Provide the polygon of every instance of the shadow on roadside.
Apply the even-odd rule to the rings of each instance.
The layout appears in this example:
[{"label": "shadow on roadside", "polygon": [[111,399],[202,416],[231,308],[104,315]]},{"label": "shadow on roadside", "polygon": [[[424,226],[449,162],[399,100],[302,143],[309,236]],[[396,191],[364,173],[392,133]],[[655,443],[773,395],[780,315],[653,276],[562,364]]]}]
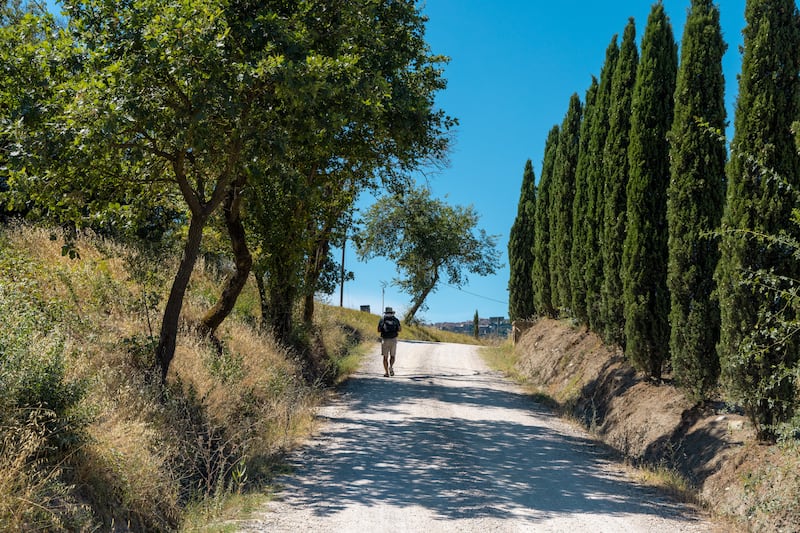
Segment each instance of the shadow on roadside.
[{"label": "shadow on roadside", "polygon": [[[610,515],[636,514],[666,516],[691,522],[697,519],[683,516],[684,508],[648,488],[636,485],[611,469],[602,468],[610,460],[609,450],[591,440],[550,429],[546,423],[555,416],[523,394],[490,388],[500,378],[496,375],[442,369],[442,373],[395,375],[392,379],[373,374],[357,374],[342,389],[341,403],[348,407],[345,415],[329,416],[318,438],[295,459],[296,475],[283,479],[283,499],[294,505],[309,506],[317,516],[332,515],[354,504],[367,507],[383,504],[404,507],[421,506],[443,520],[484,517],[541,520],[562,514],[599,513]],[[480,419],[412,416],[403,404],[426,400],[479,408]],[[511,421],[506,409],[526,412],[525,423]]]}]

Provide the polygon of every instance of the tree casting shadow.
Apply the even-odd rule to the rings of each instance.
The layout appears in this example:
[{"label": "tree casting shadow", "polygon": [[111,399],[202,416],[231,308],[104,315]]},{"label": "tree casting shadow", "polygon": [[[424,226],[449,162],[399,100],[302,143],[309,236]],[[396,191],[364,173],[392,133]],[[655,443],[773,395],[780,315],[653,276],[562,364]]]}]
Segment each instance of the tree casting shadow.
[{"label": "tree casting shadow", "polygon": [[[292,505],[308,506],[319,516],[335,514],[354,504],[369,506],[385,504],[401,507],[421,506],[444,520],[483,517],[541,520],[560,514],[589,513],[683,516],[679,505],[602,467],[609,461],[609,451],[589,439],[558,432],[543,426],[552,414],[523,394],[487,388],[498,376],[491,374],[444,372],[430,375],[399,375],[390,379],[368,374],[357,375],[344,387],[342,400],[349,408],[344,415],[329,417],[317,440],[295,459],[296,474],[283,479],[283,498]],[[424,400],[479,407],[480,419],[411,416],[405,410],[404,403]],[[537,417],[527,417],[525,423],[513,422],[496,409],[536,411]]]}]

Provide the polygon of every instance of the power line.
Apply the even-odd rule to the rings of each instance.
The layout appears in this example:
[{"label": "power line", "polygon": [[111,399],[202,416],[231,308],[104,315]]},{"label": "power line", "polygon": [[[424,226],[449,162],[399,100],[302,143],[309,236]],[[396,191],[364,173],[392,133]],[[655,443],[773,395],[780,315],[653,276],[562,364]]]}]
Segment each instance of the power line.
[{"label": "power line", "polygon": [[504,301],[499,300],[474,293],[465,290],[456,286],[451,285],[446,283],[443,284],[458,291],[471,295],[475,297],[480,298],[497,303],[503,304],[505,305],[509,305],[509,303]]}]

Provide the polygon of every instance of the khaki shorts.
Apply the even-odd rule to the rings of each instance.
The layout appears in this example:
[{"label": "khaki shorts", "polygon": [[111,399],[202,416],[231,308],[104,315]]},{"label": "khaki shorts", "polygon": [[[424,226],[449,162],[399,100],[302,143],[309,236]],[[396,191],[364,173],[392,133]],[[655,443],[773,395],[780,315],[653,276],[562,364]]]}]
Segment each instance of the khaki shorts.
[{"label": "khaki shorts", "polygon": [[382,338],[381,349],[382,355],[385,357],[389,356],[394,357],[396,356],[397,342],[397,337],[393,338]]}]

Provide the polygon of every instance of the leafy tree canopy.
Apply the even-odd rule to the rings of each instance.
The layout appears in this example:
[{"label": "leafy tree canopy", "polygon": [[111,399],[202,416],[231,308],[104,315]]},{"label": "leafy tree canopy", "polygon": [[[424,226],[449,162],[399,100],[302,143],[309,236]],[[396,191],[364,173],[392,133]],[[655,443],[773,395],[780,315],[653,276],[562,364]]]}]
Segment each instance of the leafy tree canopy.
[{"label": "leafy tree canopy", "polygon": [[473,207],[451,206],[441,200],[432,198],[430,190],[424,187],[411,189],[396,197],[386,196],[378,200],[364,215],[364,226],[356,237],[357,252],[361,261],[377,257],[384,257],[394,262],[402,276],[394,282],[412,297],[412,306],[404,318],[407,323],[412,322],[418,310],[425,308],[425,300],[430,293],[434,292],[441,280],[458,288],[469,282],[465,272],[484,276],[494,273],[500,266],[499,253],[496,247],[497,237],[486,234],[485,230],[477,229],[478,216]]},{"label": "leafy tree canopy", "polygon": [[[343,3],[326,0],[299,2],[234,0],[188,1],[165,4],[159,1],[64,0],[68,27],[58,31],[51,26],[41,46],[32,47],[33,74],[46,81],[35,99],[48,121],[15,121],[8,135],[16,143],[12,202],[28,202],[53,219],[81,226],[119,206],[150,212],[153,204],[130,199],[168,199],[179,220],[189,223],[182,260],[166,306],[157,356],[165,376],[171,358],[183,294],[199,250],[203,231],[222,205],[231,221],[239,221],[240,193],[250,184],[260,191],[276,176],[270,169],[289,168],[288,176],[302,175],[310,186],[278,191],[278,196],[295,193],[321,205],[302,206],[303,218],[324,231],[316,242],[327,240],[332,222],[343,217],[360,188],[375,182],[374,177],[407,172],[421,163],[442,158],[449,140],[444,132],[455,122],[433,107],[434,93],[445,85],[439,65],[445,59],[431,54],[424,40],[424,19],[414,1],[380,2],[365,0]],[[25,109],[15,101],[14,110]],[[352,186],[340,186],[345,178]]]}]

